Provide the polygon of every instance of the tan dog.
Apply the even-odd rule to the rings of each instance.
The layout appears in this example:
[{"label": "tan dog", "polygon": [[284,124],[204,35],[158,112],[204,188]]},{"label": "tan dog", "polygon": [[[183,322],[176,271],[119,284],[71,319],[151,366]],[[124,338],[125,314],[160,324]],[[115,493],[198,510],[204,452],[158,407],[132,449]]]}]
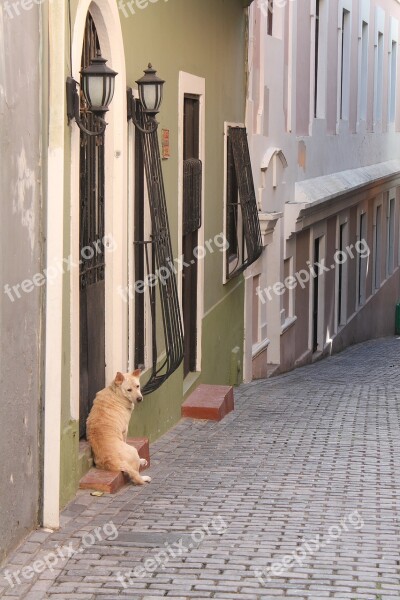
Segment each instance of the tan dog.
[{"label": "tan dog", "polygon": [[141,485],[152,480],[150,476],[141,476],[139,472],[140,466],[147,466],[147,461],[140,458],[136,449],[126,443],[129,423],[133,411],[137,403],[142,401],[139,379],[141,371],[137,370],[132,373],[124,374],[118,372],[112,384],[108,387],[97,393],[94,403],[87,420],[87,437],[94,454],[96,466],[102,469],[113,471],[122,471],[127,473],[135,484]]}]

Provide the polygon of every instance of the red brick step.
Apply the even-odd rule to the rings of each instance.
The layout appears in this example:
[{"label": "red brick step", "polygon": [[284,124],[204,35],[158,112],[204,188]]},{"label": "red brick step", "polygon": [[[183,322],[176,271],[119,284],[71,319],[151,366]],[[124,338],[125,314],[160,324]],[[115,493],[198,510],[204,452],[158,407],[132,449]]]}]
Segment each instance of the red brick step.
[{"label": "red brick step", "polygon": [[[92,468],[80,481],[79,488],[105,492],[106,493],[115,493],[127,483],[129,482],[129,477],[121,472],[115,472]],[[126,440],[128,444],[134,446],[138,451],[140,458],[146,459],[148,463],[147,467],[141,467],[140,471],[147,469],[150,465],[150,461],[149,442],[147,438],[130,438]]]},{"label": "red brick step", "polygon": [[182,417],[197,419],[220,421],[230,412],[234,410],[234,402],[233,387],[229,386],[213,385],[201,384],[196,389],[182,405]]}]

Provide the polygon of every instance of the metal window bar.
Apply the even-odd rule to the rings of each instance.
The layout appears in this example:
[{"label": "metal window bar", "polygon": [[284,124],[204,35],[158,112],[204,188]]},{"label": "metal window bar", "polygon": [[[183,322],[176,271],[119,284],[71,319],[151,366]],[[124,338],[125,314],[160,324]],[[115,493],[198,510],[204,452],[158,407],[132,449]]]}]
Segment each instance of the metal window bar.
[{"label": "metal window bar", "polygon": [[202,164],[201,160],[194,158],[185,159],[183,166],[184,176],[184,183],[183,188],[184,192],[183,203],[183,235],[186,235],[197,230],[201,227],[201,207],[202,185]]},{"label": "metal window bar", "polygon": [[[156,272],[163,274],[157,285],[150,289],[150,298],[152,318],[153,360],[150,378],[142,388],[142,393],[146,395],[152,393],[162,385],[179,366],[183,359],[183,331],[176,279],[176,270],[173,264],[173,256],[160,154],[157,131],[150,133],[139,133],[142,145],[149,200],[152,226],[152,247],[155,259]],[[158,341],[155,334],[156,330],[155,314],[156,298],[155,293],[159,290],[165,350],[165,357],[158,363]],[[152,127],[148,116],[139,108],[138,112],[139,122],[144,129]],[[149,264],[146,244],[147,268],[149,273]]]},{"label": "metal window bar", "polygon": [[[252,172],[250,156],[248,145],[246,128],[240,127],[228,127],[229,141],[231,147],[239,194],[239,201],[234,209],[234,204],[230,203],[227,210],[228,220],[228,231],[234,227],[237,244],[237,252],[242,245],[242,256],[240,261],[238,256],[237,264],[233,270],[227,269],[227,275],[228,279],[237,276],[247,268],[259,258],[262,252],[262,245],[260,225]],[[237,228],[237,217],[239,208],[241,209],[244,240],[245,244],[241,244],[241,235]]]}]

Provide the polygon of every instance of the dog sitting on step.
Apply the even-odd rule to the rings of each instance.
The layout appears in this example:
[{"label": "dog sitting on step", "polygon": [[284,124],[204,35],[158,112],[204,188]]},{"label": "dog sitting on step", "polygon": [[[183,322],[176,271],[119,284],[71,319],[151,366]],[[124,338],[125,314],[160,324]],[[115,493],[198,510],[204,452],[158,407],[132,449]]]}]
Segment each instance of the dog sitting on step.
[{"label": "dog sitting on step", "polygon": [[101,469],[112,471],[122,471],[128,474],[133,482],[139,485],[152,481],[150,476],[141,476],[139,472],[141,466],[147,466],[147,461],[140,458],[137,450],[126,443],[127,436],[130,419],[135,406],[143,400],[140,387],[139,378],[142,371],[136,370],[132,373],[123,374],[119,372],[110,386],[97,393],[94,403],[87,420],[87,439],[92,448],[96,466]]}]

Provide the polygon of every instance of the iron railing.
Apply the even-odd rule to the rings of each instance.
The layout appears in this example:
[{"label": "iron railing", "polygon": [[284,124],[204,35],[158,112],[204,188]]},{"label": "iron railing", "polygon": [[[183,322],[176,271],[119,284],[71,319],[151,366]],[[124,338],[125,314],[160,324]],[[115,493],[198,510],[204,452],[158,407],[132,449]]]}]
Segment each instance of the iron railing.
[{"label": "iron railing", "polygon": [[[237,202],[229,204],[227,212],[228,218],[227,231],[234,228],[236,236],[237,253],[242,255],[234,269],[230,270],[228,261],[227,277],[231,278],[242,272],[259,258],[262,252],[262,243],[260,226],[249,151],[246,128],[242,127],[228,127],[228,142],[229,146],[228,159],[231,158],[236,176],[239,197]],[[239,232],[237,226],[239,221],[238,217],[239,209],[241,210],[243,232]],[[229,262],[229,252],[227,252],[227,259]],[[241,239],[243,234],[244,240]]]},{"label": "iron railing", "polygon": [[[162,274],[158,278],[158,285],[149,288],[150,294],[152,337],[152,365],[150,378],[142,388],[142,394],[150,394],[160,387],[180,365],[183,359],[183,328],[179,303],[175,269],[173,263],[173,256],[160,154],[157,131],[150,133],[137,132],[141,140],[149,200],[152,230],[151,243],[155,261],[156,271],[153,275]],[[163,330],[164,349],[159,359],[159,341],[157,337],[156,308],[158,304],[156,298],[156,291],[159,290],[159,301]],[[139,124],[146,129],[151,128],[151,120],[140,108],[138,112]],[[149,271],[149,261],[147,267]]]}]

